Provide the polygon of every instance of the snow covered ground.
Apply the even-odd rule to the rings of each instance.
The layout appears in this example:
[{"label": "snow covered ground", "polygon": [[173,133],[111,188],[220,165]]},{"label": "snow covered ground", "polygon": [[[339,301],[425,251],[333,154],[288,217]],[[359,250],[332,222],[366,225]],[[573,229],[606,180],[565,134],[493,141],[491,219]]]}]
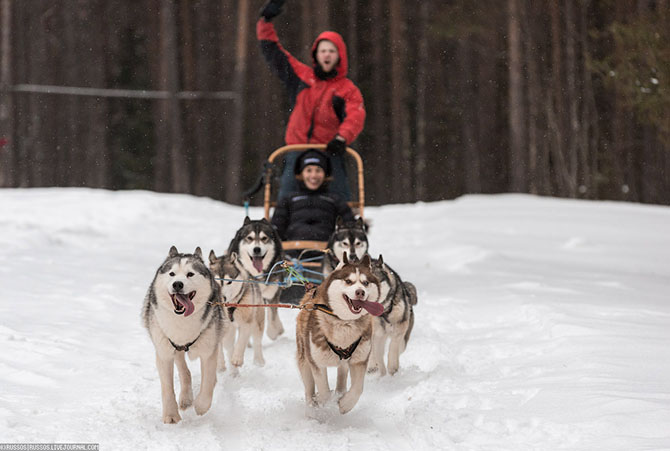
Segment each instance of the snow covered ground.
[{"label": "snow covered ground", "polygon": [[[414,332],[396,376],[368,376],[361,400],[349,414],[340,416],[335,405],[307,413],[295,360],[295,310],[279,311],[287,333],[274,342],[264,337],[265,368],[254,367],[249,354],[238,378],[220,373],[211,410],[201,418],[188,409],[178,425],[162,425],[160,392],[152,345],[140,321],[141,302],[156,269],[174,243],[181,251],[192,251],[196,246],[222,253],[244,218],[243,208],[184,195],[55,188],[51,189],[0,189],[0,442],[96,442],[104,449],[165,449],[430,450],[670,450],[670,208],[619,203],[565,200],[518,195],[468,196],[453,201],[369,208],[371,250],[417,286],[419,294]],[[197,394],[200,369],[191,362]],[[260,218],[261,209],[252,209],[252,218]]]}]

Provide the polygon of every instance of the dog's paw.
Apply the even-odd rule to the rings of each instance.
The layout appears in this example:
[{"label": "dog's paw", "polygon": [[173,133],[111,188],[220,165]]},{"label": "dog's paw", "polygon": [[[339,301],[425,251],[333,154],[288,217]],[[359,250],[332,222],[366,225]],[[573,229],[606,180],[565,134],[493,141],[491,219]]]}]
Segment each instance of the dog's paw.
[{"label": "dog's paw", "polygon": [[226,368],[225,359],[221,357],[217,359],[217,371],[220,372],[225,372],[226,370]]},{"label": "dog's paw", "polygon": [[340,414],[345,414],[349,412],[356,404],[358,400],[358,396],[353,395],[351,392],[347,392],[346,394],[342,396],[338,402]]},{"label": "dog's paw", "polygon": [[280,335],[284,333],[284,329],[283,326],[279,320],[277,319],[276,321],[272,322],[269,323],[267,328],[266,329],[267,336],[272,340],[276,340]]},{"label": "dog's paw", "polygon": [[193,396],[191,391],[190,390],[186,392],[182,391],[180,394],[179,403],[179,408],[180,410],[184,410],[191,406],[193,403]]},{"label": "dog's paw", "polygon": [[319,392],[319,393],[315,395],[315,399],[318,405],[320,406],[324,406],[331,398],[332,393],[333,392],[329,391],[325,393],[323,393]]},{"label": "dog's paw", "polygon": [[175,412],[167,412],[163,414],[163,423],[166,424],[177,424],[180,420],[181,422],[181,417],[177,411],[173,411]]},{"label": "dog's paw", "polygon": [[198,395],[194,403],[194,408],[197,415],[202,415],[206,413],[209,409],[211,406],[212,399],[210,398],[206,398],[203,396]]},{"label": "dog's paw", "polygon": [[231,358],[231,363],[234,367],[238,367],[238,368],[242,366],[244,362],[244,355],[242,354],[241,356],[233,355],[232,360]]},{"label": "dog's paw", "polygon": [[388,373],[391,375],[393,375],[398,371],[399,367],[399,365],[389,365],[388,369]]},{"label": "dog's paw", "polygon": [[265,361],[263,357],[261,356],[259,357],[255,357],[254,360],[254,364],[257,366],[261,367],[265,366]]}]

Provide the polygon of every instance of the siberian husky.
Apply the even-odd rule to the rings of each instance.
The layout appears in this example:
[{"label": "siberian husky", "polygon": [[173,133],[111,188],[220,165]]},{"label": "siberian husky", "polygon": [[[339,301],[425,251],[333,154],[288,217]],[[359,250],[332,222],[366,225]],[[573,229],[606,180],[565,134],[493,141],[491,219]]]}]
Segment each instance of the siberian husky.
[{"label": "siberian husky", "polygon": [[[262,337],[265,325],[265,313],[263,308],[251,307],[239,308],[226,306],[224,311],[234,327],[229,327],[224,334],[218,366],[219,370],[225,370],[225,363],[223,349],[225,349],[232,367],[232,373],[237,374],[237,368],[243,365],[245,350],[252,336],[253,340],[254,363],[262,367],[265,363],[262,353]],[[222,286],[222,301],[229,304],[240,304],[263,305],[263,301],[260,291],[259,285],[252,282],[237,282],[250,279],[249,275],[242,269],[235,265],[238,257],[235,253],[217,258],[213,250],[209,254],[210,269],[220,281]]]},{"label": "siberian husky", "polygon": [[382,255],[372,262],[372,272],[380,282],[381,292],[380,301],[384,308],[383,314],[373,319],[373,334],[371,355],[368,364],[368,372],[379,371],[382,376],[386,374],[386,367],[384,363],[384,353],[387,340],[390,338],[390,342],[388,354],[388,372],[392,375],[396,373],[399,367],[399,356],[406,348],[414,323],[414,317],[413,306],[417,304],[417,292],[415,286],[409,282],[403,282],[400,277],[391,267],[384,263]]},{"label": "siberian husky", "polygon": [[[276,263],[283,259],[283,252],[279,235],[267,219],[255,220],[246,217],[242,226],[237,232],[230,244],[226,255],[237,254],[235,264],[256,280],[267,280],[266,274],[272,270]],[[282,280],[282,274],[279,268],[275,268],[275,273],[270,276],[269,281],[273,284],[261,285],[261,291],[264,302],[269,303],[278,303],[280,292],[279,287],[276,283]],[[277,313],[277,308],[268,308],[268,323],[266,332],[269,338],[274,340],[285,331]]]},{"label": "siberian husky", "polygon": [[[204,263],[200,247],[192,254],[182,254],[172,245],[167,257],[158,269],[145,297],[142,316],[144,325],[148,331],[156,350],[156,363],[160,379],[162,400],[162,418],[164,423],[178,423],[181,419],[177,407],[183,410],[193,404],[197,414],[202,415],[209,410],[216,381],[216,366],[220,340],[226,327],[221,307],[216,304],[220,297],[220,289],[211,272]],[[185,360],[186,351],[192,361],[200,356],[202,380],[199,392],[193,403],[191,375]],[[178,370],[181,389],[178,406],[175,398],[173,374],[175,362]]]},{"label": "siberian husky", "polygon": [[329,240],[327,247],[328,251],[324,256],[322,264],[322,272],[325,277],[332,272],[342,259],[343,254],[346,252],[350,260],[355,255],[357,259],[360,259],[368,252],[367,225],[361,218],[357,218],[355,222],[344,223],[342,219],[338,217],[335,230]]},{"label": "siberian husky", "polygon": [[[338,367],[336,391],[343,395],[338,399],[339,409],[342,414],[346,413],[354,407],[362,393],[367,364],[371,348],[372,322],[368,314],[381,315],[384,308],[378,302],[380,290],[379,283],[370,268],[370,258],[367,254],[361,261],[350,263],[344,254],[342,262],[319,287],[307,292],[301,302],[302,309],[298,315],[296,328],[297,362],[305,390],[305,397],[308,405],[322,405],[330,399],[330,391],[327,372],[327,367]],[[346,391],[348,370],[351,370],[351,387]],[[315,395],[315,383],[319,394]]]}]

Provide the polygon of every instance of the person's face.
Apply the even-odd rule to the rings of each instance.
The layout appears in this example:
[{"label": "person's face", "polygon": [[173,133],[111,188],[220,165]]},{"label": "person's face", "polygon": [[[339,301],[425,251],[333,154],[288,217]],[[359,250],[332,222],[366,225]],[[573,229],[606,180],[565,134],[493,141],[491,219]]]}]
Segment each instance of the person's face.
[{"label": "person's face", "polygon": [[337,48],[333,42],[328,40],[323,40],[319,42],[317,47],[316,56],[317,62],[321,67],[324,72],[329,72],[335,67],[339,60],[339,54]]},{"label": "person's face", "polygon": [[325,178],[325,172],[320,166],[314,165],[308,165],[302,170],[301,175],[304,183],[306,187],[310,190],[315,190],[319,188],[323,182]]}]

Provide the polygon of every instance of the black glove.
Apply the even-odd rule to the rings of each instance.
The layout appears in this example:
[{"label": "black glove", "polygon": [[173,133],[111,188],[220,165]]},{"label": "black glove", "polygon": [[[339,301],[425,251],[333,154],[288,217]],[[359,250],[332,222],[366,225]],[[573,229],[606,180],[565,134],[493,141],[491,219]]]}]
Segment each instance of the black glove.
[{"label": "black glove", "polygon": [[334,138],[327,144],[326,151],[332,155],[339,155],[344,154],[346,147],[346,142],[337,138]]},{"label": "black glove", "polygon": [[264,17],[266,21],[270,21],[281,13],[281,9],[285,1],[286,0],[269,0],[263,7],[260,12],[260,16]]}]

